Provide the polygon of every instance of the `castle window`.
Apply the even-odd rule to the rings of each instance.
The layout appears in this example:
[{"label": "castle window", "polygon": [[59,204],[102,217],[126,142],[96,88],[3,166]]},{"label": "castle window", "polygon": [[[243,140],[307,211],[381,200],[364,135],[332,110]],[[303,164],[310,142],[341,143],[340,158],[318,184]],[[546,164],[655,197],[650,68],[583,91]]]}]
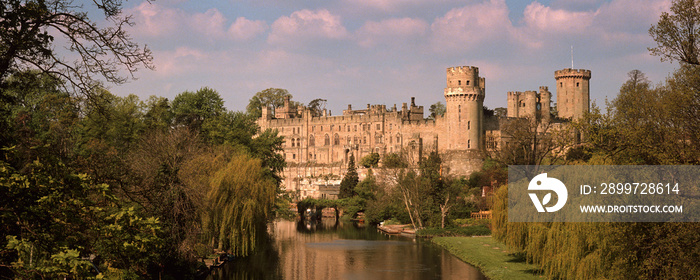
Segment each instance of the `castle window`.
[{"label": "castle window", "polygon": [[330,145],[330,138],[328,134],[326,134],[324,138],[324,145],[326,146]]},{"label": "castle window", "polygon": [[315,127],[317,126],[312,126],[312,130],[310,131],[314,132],[315,131]]},{"label": "castle window", "polygon": [[397,134],[396,139],[396,143],[399,144],[400,142],[400,136],[401,135]]},{"label": "castle window", "polygon": [[347,132],[350,132],[350,126],[346,126],[347,128]]},{"label": "castle window", "polygon": [[320,129],[320,131],[323,131],[323,126],[321,124]]},{"label": "castle window", "polygon": [[579,83],[577,81],[576,86],[579,87]]},{"label": "castle window", "polygon": [[351,140],[350,136],[347,136],[347,145],[350,145],[351,144]]},{"label": "castle window", "polygon": [[466,85],[469,85],[470,83],[470,81],[468,79],[466,82]]},{"label": "castle window", "polygon": [[296,159],[296,154],[292,154],[292,159]]},{"label": "castle window", "polygon": [[560,87],[563,87],[563,83],[561,81],[560,83]]},{"label": "castle window", "polygon": [[470,121],[468,121],[467,125],[467,129],[470,130]]},{"label": "castle window", "polygon": [[295,140],[293,137],[291,140],[291,147],[295,147]]},{"label": "castle window", "polygon": [[468,140],[467,143],[467,147],[469,150],[470,146],[470,140]]},{"label": "castle window", "polygon": [[381,124],[377,124],[376,127],[377,130],[381,130]]},{"label": "castle window", "polygon": [[365,135],[363,138],[363,144],[367,144],[367,138]]},{"label": "castle window", "polygon": [[309,136],[308,145],[311,146],[315,146],[315,139],[313,135],[311,135]]},{"label": "castle window", "polygon": [[356,133],[357,129],[357,125],[354,125],[354,130]]},{"label": "castle window", "polygon": [[334,136],[334,145],[339,145],[340,143],[339,136],[340,135],[336,134]]},{"label": "castle window", "polygon": [[359,144],[358,138],[359,137],[355,136],[353,138],[353,144]]},{"label": "castle window", "polygon": [[458,80],[458,85],[461,86],[461,80]]}]

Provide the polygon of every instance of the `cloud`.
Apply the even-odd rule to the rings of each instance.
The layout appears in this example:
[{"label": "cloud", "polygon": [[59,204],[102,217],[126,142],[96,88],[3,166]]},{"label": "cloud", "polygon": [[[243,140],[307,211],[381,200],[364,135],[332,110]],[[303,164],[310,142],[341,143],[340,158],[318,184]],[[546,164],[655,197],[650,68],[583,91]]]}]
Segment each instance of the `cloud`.
[{"label": "cloud", "polygon": [[184,13],[180,11],[172,9],[168,9],[155,3],[143,2],[143,3],[126,12],[133,15],[136,24],[133,32],[135,35],[156,36],[164,37],[173,34],[177,30],[182,18],[184,17]]},{"label": "cloud", "polygon": [[538,2],[533,2],[525,8],[523,21],[528,29],[535,31],[541,31],[551,33],[583,33],[591,26],[595,17],[599,11],[577,12],[560,9],[555,9],[543,5]]},{"label": "cloud", "polygon": [[313,11],[306,9],[294,12],[289,16],[283,16],[277,19],[271,26],[271,32],[268,38],[268,43],[279,44],[298,44],[308,40],[329,39],[345,39],[348,35],[346,28],[342,25],[340,17],[331,13],[325,9]]},{"label": "cloud", "polygon": [[203,13],[195,13],[190,16],[188,24],[193,30],[199,34],[204,35],[211,40],[222,38],[225,33],[225,25],[227,20],[222,13],[215,9],[210,9]]},{"label": "cloud", "polygon": [[234,39],[239,40],[247,40],[252,38],[266,31],[268,27],[264,21],[255,20],[249,20],[244,17],[238,17],[228,30],[229,35]]},{"label": "cloud", "polygon": [[367,21],[357,32],[358,43],[364,47],[369,47],[379,43],[396,43],[396,42],[418,37],[425,35],[428,28],[428,23],[421,19],[405,18],[395,18],[378,21]]},{"label": "cloud", "polygon": [[485,2],[453,9],[449,11],[442,17],[437,18],[431,25],[431,30],[433,33],[433,49],[441,51],[464,51],[480,47],[485,47],[489,45],[508,38],[512,30],[512,25],[508,16],[509,10],[504,0],[491,0]]}]

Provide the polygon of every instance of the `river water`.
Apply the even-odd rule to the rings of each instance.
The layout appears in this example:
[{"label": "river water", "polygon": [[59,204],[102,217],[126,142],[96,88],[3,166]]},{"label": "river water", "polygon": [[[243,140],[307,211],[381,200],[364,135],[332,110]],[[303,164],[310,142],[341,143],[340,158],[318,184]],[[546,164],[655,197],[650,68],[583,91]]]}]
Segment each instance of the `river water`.
[{"label": "river water", "polygon": [[351,223],[340,223],[330,218],[320,223],[299,221],[277,221],[270,225],[270,233],[255,255],[244,258],[240,258],[215,271],[208,279],[214,280],[235,279],[347,279],[351,280],[380,279],[486,279],[476,268],[463,262],[445,250],[425,240],[399,236],[388,236],[377,231],[375,227],[366,227]]}]

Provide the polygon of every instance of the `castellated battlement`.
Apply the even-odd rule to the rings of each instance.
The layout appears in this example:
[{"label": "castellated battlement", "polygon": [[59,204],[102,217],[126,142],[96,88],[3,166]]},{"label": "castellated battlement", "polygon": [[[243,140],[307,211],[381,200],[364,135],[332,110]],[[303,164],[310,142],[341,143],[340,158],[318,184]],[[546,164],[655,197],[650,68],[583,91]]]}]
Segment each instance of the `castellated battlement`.
[{"label": "castellated battlement", "polygon": [[457,67],[451,67],[447,68],[447,75],[462,74],[468,74],[466,73],[477,75],[478,77],[478,67],[472,66],[459,66]]},{"label": "castellated battlement", "polygon": [[539,88],[540,92],[548,92],[548,86],[540,86]]},{"label": "castellated battlement", "polygon": [[590,70],[582,69],[575,69],[568,68],[564,69],[555,71],[555,79],[563,78],[568,77],[577,77],[590,79],[591,77],[591,72]]}]

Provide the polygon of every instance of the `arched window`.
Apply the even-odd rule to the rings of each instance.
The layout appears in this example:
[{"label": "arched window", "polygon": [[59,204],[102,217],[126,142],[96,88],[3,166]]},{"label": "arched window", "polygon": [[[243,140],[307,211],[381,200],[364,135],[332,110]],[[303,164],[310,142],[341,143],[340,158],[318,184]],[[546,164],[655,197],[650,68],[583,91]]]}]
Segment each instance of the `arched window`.
[{"label": "arched window", "polygon": [[337,134],[334,135],[334,139],[333,143],[334,145],[338,145],[340,144],[339,135]]},{"label": "arched window", "polygon": [[330,145],[330,138],[328,134],[325,134],[324,139],[324,146],[326,146]]},{"label": "arched window", "polygon": [[295,140],[293,137],[291,140],[291,147],[295,147]]},{"label": "arched window", "polygon": [[315,146],[315,140],[314,135],[310,135],[308,141],[308,146]]},{"label": "arched window", "polygon": [[363,144],[367,144],[367,138],[365,135],[363,138]]},{"label": "arched window", "polygon": [[397,134],[396,137],[396,143],[399,144],[400,144],[400,134]]},{"label": "arched window", "polygon": [[355,136],[353,138],[353,144],[360,144],[358,142],[358,138],[359,137]]}]

